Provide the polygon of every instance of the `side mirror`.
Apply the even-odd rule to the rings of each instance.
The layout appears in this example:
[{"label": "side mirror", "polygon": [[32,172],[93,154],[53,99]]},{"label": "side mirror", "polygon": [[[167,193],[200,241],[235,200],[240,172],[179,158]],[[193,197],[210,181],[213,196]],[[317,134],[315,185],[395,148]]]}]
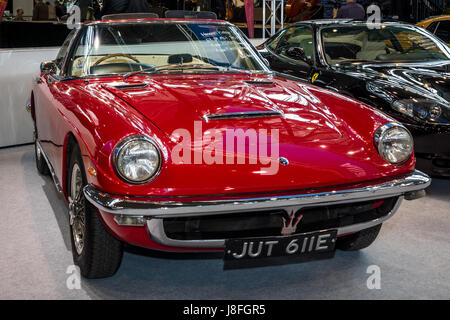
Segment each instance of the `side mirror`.
[{"label": "side mirror", "polygon": [[46,62],[42,62],[40,66],[40,70],[42,74],[55,74],[57,71],[57,65],[52,61],[48,61]]},{"label": "side mirror", "polygon": [[306,55],[303,49],[298,47],[291,47],[286,50],[285,53],[286,56],[295,60],[303,61],[310,65],[312,65],[313,64],[311,60]]}]

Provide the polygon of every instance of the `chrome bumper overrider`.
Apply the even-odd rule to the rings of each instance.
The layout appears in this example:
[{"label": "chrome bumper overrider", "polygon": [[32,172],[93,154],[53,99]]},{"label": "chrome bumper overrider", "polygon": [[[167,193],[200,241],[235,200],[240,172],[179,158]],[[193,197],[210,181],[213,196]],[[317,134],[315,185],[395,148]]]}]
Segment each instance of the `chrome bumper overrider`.
[{"label": "chrome bumper overrider", "polygon": [[421,171],[416,171],[410,175],[362,187],[343,189],[311,194],[307,193],[287,196],[257,197],[226,200],[200,201],[180,202],[178,197],[173,201],[157,201],[153,198],[133,198],[125,196],[109,194],[98,190],[92,185],[85,186],[84,190],[85,198],[102,211],[117,215],[132,216],[143,216],[148,219],[147,224],[151,236],[154,241],[168,246],[189,247],[204,247],[219,248],[224,246],[224,240],[179,240],[169,239],[164,232],[163,218],[209,215],[250,211],[281,209],[290,210],[297,210],[301,208],[372,200],[398,196],[399,198],[394,208],[387,216],[364,223],[339,228],[338,235],[359,231],[381,223],[390,218],[397,210],[403,198],[409,200],[423,196],[423,190],[430,185],[431,179]]}]

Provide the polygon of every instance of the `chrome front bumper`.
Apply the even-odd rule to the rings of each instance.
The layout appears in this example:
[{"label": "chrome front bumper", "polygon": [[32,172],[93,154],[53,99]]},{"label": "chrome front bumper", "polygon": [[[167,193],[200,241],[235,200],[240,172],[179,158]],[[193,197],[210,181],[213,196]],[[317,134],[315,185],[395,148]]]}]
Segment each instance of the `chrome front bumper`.
[{"label": "chrome front bumper", "polygon": [[101,192],[91,185],[87,185],[84,189],[85,198],[103,212],[126,216],[143,217],[147,218],[147,225],[150,235],[154,241],[167,246],[188,247],[202,247],[219,248],[224,246],[224,240],[176,240],[168,238],[164,231],[162,218],[196,216],[268,210],[278,209],[291,210],[297,210],[301,208],[358,202],[394,197],[400,197],[393,209],[387,216],[364,223],[338,228],[338,235],[356,232],[380,224],[394,215],[403,199],[410,200],[424,196],[424,191],[431,183],[431,179],[419,170],[409,175],[360,187],[337,188],[333,191],[314,193],[308,193],[284,196],[262,197],[253,197],[223,200],[193,201],[181,201],[184,197],[175,197],[173,201],[155,201],[154,197],[145,198],[116,195]]}]

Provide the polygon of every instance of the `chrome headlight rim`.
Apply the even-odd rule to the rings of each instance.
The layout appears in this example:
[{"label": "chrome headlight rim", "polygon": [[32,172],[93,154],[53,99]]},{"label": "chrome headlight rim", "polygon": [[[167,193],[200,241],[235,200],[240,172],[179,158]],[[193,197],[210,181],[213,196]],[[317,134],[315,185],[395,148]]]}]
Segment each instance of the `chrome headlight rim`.
[{"label": "chrome headlight rim", "polygon": [[[410,160],[413,154],[414,150],[414,141],[412,135],[408,129],[404,126],[398,123],[388,123],[383,125],[379,128],[377,130],[375,133],[373,141],[376,149],[381,158],[388,163],[396,166],[400,166],[404,164]],[[394,129],[396,128],[400,128],[402,129],[408,134],[411,141],[412,146],[411,151],[408,157],[404,160],[397,162],[392,162],[386,159],[383,155],[383,153],[381,149],[380,149],[382,144],[380,143],[382,140],[390,130]]]},{"label": "chrome headlight rim", "polygon": [[[151,138],[145,135],[133,135],[125,138],[121,140],[115,147],[112,156],[112,165],[115,172],[118,177],[123,181],[129,184],[136,185],[140,185],[148,183],[152,181],[160,174],[162,166],[162,157],[160,149],[155,141]],[[122,174],[118,167],[118,158],[121,152],[129,143],[134,141],[144,141],[149,143],[153,145],[157,152],[159,160],[158,168],[150,178],[141,181],[137,181],[131,180]]]}]

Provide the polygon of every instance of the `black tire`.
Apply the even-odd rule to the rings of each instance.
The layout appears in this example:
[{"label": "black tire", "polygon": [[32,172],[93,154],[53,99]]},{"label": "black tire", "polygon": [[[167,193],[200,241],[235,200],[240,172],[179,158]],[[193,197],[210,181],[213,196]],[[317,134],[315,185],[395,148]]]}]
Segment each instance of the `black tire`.
[{"label": "black tire", "polygon": [[39,173],[43,175],[49,175],[50,171],[47,164],[45,158],[44,160],[44,156],[40,150],[37,143],[37,139],[35,139],[35,157],[36,167]]},{"label": "black tire", "polygon": [[[81,238],[83,244],[81,250],[78,246],[78,252],[74,232],[74,226],[80,226],[76,224],[76,218],[71,219],[70,228],[73,258],[75,265],[79,266],[81,274],[87,278],[100,278],[109,277],[115,274],[120,266],[123,253],[123,244],[109,233],[105,228],[98,215],[96,210],[85,198],[83,192],[81,192],[78,203],[78,212],[84,210],[84,233]],[[81,190],[86,184],[86,177],[79,147],[75,146],[70,157],[68,176],[68,192],[69,198],[72,194],[72,179],[74,167],[77,165],[81,172],[82,184]],[[71,201],[69,204],[69,214],[74,211],[76,206]]]},{"label": "black tire", "polygon": [[345,236],[338,238],[336,246],[339,249],[345,251],[354,251],[363,249],[369,247],[376,239],[383,224],[379,224],[379,225],[363,230],[351,235]]}]

